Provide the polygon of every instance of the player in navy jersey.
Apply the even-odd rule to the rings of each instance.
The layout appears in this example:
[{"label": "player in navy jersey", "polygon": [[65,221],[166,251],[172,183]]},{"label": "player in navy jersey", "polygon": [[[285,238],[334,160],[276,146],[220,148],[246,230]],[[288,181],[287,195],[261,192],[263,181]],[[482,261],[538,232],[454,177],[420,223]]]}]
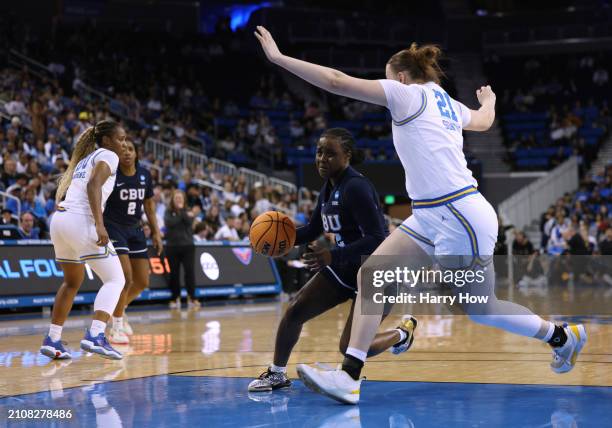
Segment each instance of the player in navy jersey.
[{"label": "player in navy jersey", "polygon": [[[361,154],[355,147],[354,138],[347,129],[333,128],[324,132],[317,145],[316,166],[320,175],[325,181],[309,223],[305,226],[297,229],[296,245],[301,245],[314,241],[324,233],[332,233],[335,237],[335,246],[330,250],[315,244],[310,245],[310,251],[304,254],[305,263],[309,269],[317,272],[297,294],[285,313],[278,328],[273,363],[261,376],[250,383],[248,391],[257,392],[289,387],[291,383],[286,374],[286,368],[292,349],[297,342],[303,325],[307,321],[348,300],[354,300],[338,347],[344,355],[350,336],[357,285],[357,273],[361,265],[361,257],[370,255],[388,234],[377,191],[369,180],[350,166],[359,162]],[[416,319],[407,316],[398,328],[379,333],[369,349],[368,356],[374,356],[389,348],[396,354],[406,351],[412,344]]]},{"label": "player in navy jersey", "polygon": [[136,148],[132,141],[127,141],[126,152],[121,156],[114,189],[107,202],[104,214],[104,223],[120,260],[126,280],[126,284],[113,314],[113,322],[110,335],[110,341],[119,344],[126,344],[130,341],[128,335],[133,334],[131,328],[124,318],[124,310],[149,284],[149,266],[147,250],[147,243],[141,225],[143,208],[151,228],[153,245],[160,255],[162,248],[162,240],[155,212],[155,205],[153,199],[153,187],[150,172],[138,164]]}]

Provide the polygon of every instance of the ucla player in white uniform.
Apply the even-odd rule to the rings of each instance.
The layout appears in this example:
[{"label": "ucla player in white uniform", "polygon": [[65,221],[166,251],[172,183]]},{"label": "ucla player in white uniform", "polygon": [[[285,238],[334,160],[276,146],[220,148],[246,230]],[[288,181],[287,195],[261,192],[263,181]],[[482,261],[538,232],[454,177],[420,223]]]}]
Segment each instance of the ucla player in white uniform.
[{"label": "ucla player in white uniform", "polygon": [[[409,268],[420,269],[425,259],[430,264],[447,256],[470,256],[470,264],[490,261],[497,238],[497,218],[493,208],[478,191],[462,150],[463,143],[462,130],[487,131],[495,119],[495,95],[489,86],[482,87],[475,93],[482,107],[474,111],[450,97],[439,85],[440,70],[437,60],[441,53],[436,46],[411,47],[393,55],[386,65],[386,80],[370,80],[355,78],[333,69],[313,64],[283,55],[269,32],[264,27],[257,27],[255,34],[269,60],[317,87],[339,95],[386,107],[391,111],[394,146],[405,169],[407,193],[413,201],[413,214],[378,247],[373,256],[402,256]],[[497,300],[493,294],[479,315],[467,310],[472,321],[550,343],[553,351],[552,369],[559,374],[571,370],[587,338],[583,325],[558,326],[513,303]],[[382,314],[366,315],[362,309],[363,295],[372,284],[363,283],[359,274],[359,295],[356,302],[350,340],[341,370],[321,371],[305,365],[298,366],[298,375],[314,390],[342,402],[356,404],[360,394],[360,375],[370,344],[376,333]],[[493,291],[494,277],[491,267],[486,275],[488,289]]]},{"label": "ucla player in white uniform", "polygon": [[122,355],[110,346],[104,334],[106,323],[116,306],[125,283],[122,268],[104,225],[102,214],[107,199],[113,190],[119,159],[118,155],[125,149],[126,132],[117,122],[105,120],[86,130],[76,144],[68,168],[60,180],[57,192],[58,208],[51,221],[50,232],[57,261],[64,272],[64,282],[56,294],[49,331],[40,349],[41,353],[53,359],[71,358],[70,352],[64,347],[61,340],[62,328],[84,278],[86,262],[103,282],[94,302],[94,314],[92,323],[81,342],[81,349],[111,359],[121,359]]}]

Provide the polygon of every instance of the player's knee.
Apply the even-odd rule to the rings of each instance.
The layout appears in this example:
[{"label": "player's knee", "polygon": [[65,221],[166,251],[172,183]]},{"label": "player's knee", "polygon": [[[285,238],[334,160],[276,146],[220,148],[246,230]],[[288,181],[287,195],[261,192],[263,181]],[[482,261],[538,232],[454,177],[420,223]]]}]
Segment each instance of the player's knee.
[{"label": "player's knee", "polygon": [[71,291],[75,292],[79,290],[81,285],[81,282],[68,279],[65,279],[64,284],[65,287]]},{"label": "player's knee", "polygon": [[304,306],[300,302],[298,298],[290,303],[283,317],[283,322],[290,324],[302,324],[307,321],[306,312]]}]

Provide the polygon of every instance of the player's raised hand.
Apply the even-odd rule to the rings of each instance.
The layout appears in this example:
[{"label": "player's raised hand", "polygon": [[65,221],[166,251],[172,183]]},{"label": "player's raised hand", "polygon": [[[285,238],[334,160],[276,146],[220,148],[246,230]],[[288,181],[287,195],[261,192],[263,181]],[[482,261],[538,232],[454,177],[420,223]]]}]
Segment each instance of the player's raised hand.
[{"label": "player's raised hand", "polygon": [[279,49],[270,32],[262,26],[257,26],[254,34],[260,42],[266,56],[272,63],[277,63],[282,56],[282,54]]},{"label": "player's raised hand", "polygon": [[492,90],[490,85],[486,85],[488,86],[483,86],[479,89],[476,92],[476,94],[477,98],[481,105],[483,105],[488,102],[491,103],[495,104],[496,99],[496,95],[495,94]]}]

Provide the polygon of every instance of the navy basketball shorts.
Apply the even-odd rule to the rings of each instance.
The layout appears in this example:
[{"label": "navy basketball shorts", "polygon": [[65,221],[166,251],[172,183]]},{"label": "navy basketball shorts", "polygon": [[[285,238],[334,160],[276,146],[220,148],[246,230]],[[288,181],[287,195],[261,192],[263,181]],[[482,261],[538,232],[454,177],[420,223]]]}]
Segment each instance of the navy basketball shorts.
[{"label": "navy basketball shorts", "polygon": [[112,222],[106,221],[105,226],[111,240],[118,255],[126,254],[131,258],[138,259],[136,258],[148,259],[147,244],[142,228],[138,226],[126,226],[117,224]]},{"label": "navy basketball shorts", "polygon": [[338,286],[356,292],[357,290],[357,275],[360,265],[356,264],[349,264],[337,265],[333,264],[329,266],[326,266],[320,271],[325,277]]}]

